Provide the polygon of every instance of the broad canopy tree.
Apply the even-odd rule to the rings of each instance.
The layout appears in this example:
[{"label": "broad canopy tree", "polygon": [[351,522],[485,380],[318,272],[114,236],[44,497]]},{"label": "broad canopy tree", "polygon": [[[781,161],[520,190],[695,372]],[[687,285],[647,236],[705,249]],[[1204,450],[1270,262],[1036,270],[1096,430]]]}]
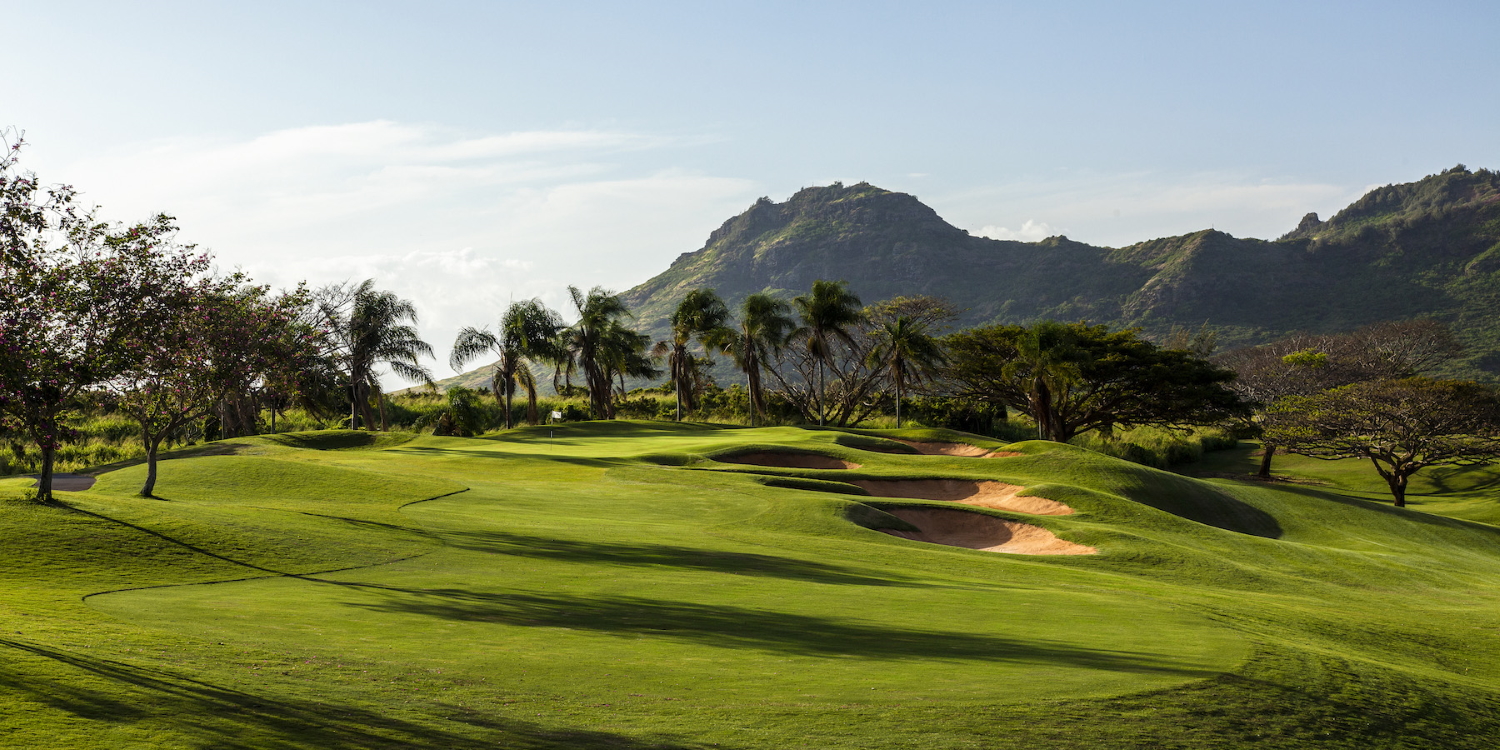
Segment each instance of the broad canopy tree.
[{"label": "broad canopy tree", "polygon": [[1488,464],[1500,458],[1500,396],[1493,387],[1471,382],[1416,377],[1361,382],[1309,396],[1296,396],[1279,401],[1268,414],[1267,438],[1290,452],[1321,459],[1367,458],[1387,484],[1397,507],[1405,506],[1409,477],[1429,466]]},{"label": "broad canopy tree", "polygon": [[40,449],[42,458],[37,498],[45,503],[52,500],[52,476],[57,448],[72,434],[64,423],[68,405],[83,392],[125,371],[134,359],[129,343],[137,340],[163,305],[170,305],[168,290],[206,264],[206,258],[174,243],[176,228],[171,217],[159,215],[144,223],[127,227],[101,222],[92,211],[80,208],[75,191],[66,185],[43,189],[35,175],[16,170],[21,139],[0,138],[5,152],[0,155],[0,417],[10,429],[28,436]]},{"label": "broad canopy tree", "polygon": [[226,399],[252,391],[260,383],[287,379],[286,368],[304,359],[314,344],[310,330],[296,325],[298,309],[305,304],[305,291],[271,297],[265,287],[245,286],[243,277],[237,274],[222,278],[180,279],[178,286],[167,293],[147,326],[129,341],[130,361],[123,371],[103,384],[114,395],[116,407],[139,422],[147,463],[147,477],[139,494],[154,497],[159,446],[170,435],[209,413]]},{"label": "broad canopy tree", "polygon": [[[1446,325],[1432,320],[1382,322],[1347,333],[1327,334],[1298,333],[1264,345],[1231,350],[1213,358],[1215,363],[1236,371],[1238,378],[1229,386],[1256,409],[1261,419],[1283,399],[1310,396],[1329,389],[1359,382],[1398,379],[1426,374],[1457,357],[1463,349]],[[1263,450],[1259,476],[1269,479],[1274,454],[1280,447],[1269,434],[1262,434]]]},{"label": "broad canopy tree", "polygon": [[1163,349],[1141,338],[1135,330],[1110,331],[1106,326],[1044,322],[1031,327],[999,325],[976,328],[946,336],[949,363],[944,373],[962,396],[1015,409],[1033,418],[1043,439],[1064,442],[1085,431],[1098,430],[1108,436],[1116,428],[1150,425],[1171,428],[1184,425],[1209,424],[1248,415],[1248,406],[1228,388],[1235,374],[1184,351]]}]

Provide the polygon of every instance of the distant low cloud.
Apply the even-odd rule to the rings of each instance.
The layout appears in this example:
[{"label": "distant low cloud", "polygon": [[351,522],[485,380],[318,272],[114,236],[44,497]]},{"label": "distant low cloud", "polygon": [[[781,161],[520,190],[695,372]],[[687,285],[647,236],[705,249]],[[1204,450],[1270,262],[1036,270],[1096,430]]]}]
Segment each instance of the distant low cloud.
[{"label": "distant low cloud", "polygon": [[1021,226],[1017,231],[1004,227],[992,225],[985,226],[976,233],[981,236],[999,240],[1008,240],[1028,242],[1035,242],[1061,233],[1046,223],[1028,219]]},{"label": "distant low cloud", "polygon": [[759,193],[753,182],[670,167],[677,155],[707,139],[590,129],[472,134],[434,126],[376,121],[287,129],[244,138],[181,138],[156,141],[70,164],[36,166],[44,179],[74,183],[113,220],[137,220],[160,210],[179,217],[182,239],[212,250],[222,268],[240,267],[260,281],[286,287],[304,279],[314,284],[369,278],[415,301],[423,317],[421,331],[442,355],[437,371],[446,372],[446,350],[459,326],[493,323],[508,301],[538,296],[561,310],[567,285],[627,288],[663,270],[679,253],[697,248],[718,223],[747,207]]}]

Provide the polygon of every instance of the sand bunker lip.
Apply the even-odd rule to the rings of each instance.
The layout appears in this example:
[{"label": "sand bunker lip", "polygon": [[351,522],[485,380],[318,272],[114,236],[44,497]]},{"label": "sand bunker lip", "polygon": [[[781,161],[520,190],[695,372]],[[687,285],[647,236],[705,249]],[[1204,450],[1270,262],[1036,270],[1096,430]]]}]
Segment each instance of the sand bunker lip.
[{"label": "sand bunker lip", "polygon": [[759,451],[715,458],[720,462],[780,468],[825,469],[857,469],[862,465],[820,454],[771,451]]},{"label": "sand bunker lip", "polygon": [[957,456],[962,457],[995,458],[1020,456],[1024,454],[1011,451],[994,451],[966,443],[895,440],[912,447],[922,454],[927,455]]},{"label": "sand bunker lip", "polygon": [[883,508],[884,512],[897,517],[918,528],[917,532],[883,529],[883,533],[917,541],[999,553],[1034,555],[1074,555],[1097,554],[1096,548],[1063,540],[1044,528],[973,512],[935,508]]},{"label": "sand bunker lip", "polygon": [[900,480],[863,479],[847,481],[879,497],[913,498],[957,503],[1037,515],[1070,515],[1075,511],[1067,504],[1044,498],[1021,495],[1025,487],[994,481],[984,481],[945,479],[906,479]]}]

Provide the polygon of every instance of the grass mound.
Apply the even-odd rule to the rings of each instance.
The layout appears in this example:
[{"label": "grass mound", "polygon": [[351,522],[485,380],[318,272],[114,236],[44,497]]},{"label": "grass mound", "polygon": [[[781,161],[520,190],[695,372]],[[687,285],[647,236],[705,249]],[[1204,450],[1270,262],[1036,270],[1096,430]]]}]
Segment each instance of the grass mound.
[{"label": "grass mound", "polygon": [[[304,435],[251,452],[163,462],[159,501],[134,497],[140,466],[103,474],[94,488],[48,508],[26,502],[21,480],[0,480],[0,735],[16,747],[515,748],[1098,748],[1491,748],[1500,734],[1500,528],[1416,511],[1396,511],[1332,486],[1186,478],[1062,444],[1021,443],[1007,460],[855,451],[882,436],[796,428],[726,429],[659,423],[583,423],[475,439],[421,437],[386,447],[341,433]],[[715,465],[704,458],[755,451],[819,454],[863,463],[837,479],[995,482],[1075,509],[1071,516],[956,509],[940,500],[873,498],[817,469]],[[1098,555],[1006,555],[897,538],[934,532],[926,515],[941,511],[981,517],[1015,537],[1020,524]],[[891,438],[956,441],[904,430]]]},{"label": "grass mound", "polygon": [[415,433],[377,433],[354,430],[321,430],[314,431],[287,433],[259,436],[258,440],[287,447],[312,450],[339,450],[380,449],[392,447],[406,443],[416,437]]}]

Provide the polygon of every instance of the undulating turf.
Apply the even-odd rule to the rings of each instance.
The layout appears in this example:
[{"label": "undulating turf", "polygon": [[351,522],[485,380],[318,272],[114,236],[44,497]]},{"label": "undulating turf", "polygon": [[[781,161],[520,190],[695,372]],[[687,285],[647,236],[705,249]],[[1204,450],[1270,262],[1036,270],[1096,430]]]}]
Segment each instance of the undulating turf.
[{"label": "undulating turf", "polygon": [[[1388,509],[1353,466],[1283,461],[1305,481],[1262,483],[1182,477],[1056,443],[1018,443],[1021,457],[981,459],[902,454],[879,433],[618,422],[524,429],[485,439],[421,438],[400,444],[337,431],[226,442],[223,454],[163,462],[158,500],[135,497],[140,466],[103,474],[93,491],[64,494],[62,507],[27,503],[20,479],[0,482],[0,664],[0,747],[279,748],[683,748],[1190,748],[1492,748],[1500,738],[1500,528],[1466,519],[1495,520],[1495,473],[1454,471],[1414,490],[1413,510]],[[998,479],[1074,507],[1075,515],[1038,517],[974,509],[1043,526],[1100,554],[1062,557],[1006,555],[912,542],[875,531],[891,504],[937,505],[871,497],[839,480],[853,477]],[[774,450],[815,452],[861,465],[849,470],[768,468],[712,460],[732,454]],[[1237,474],[1254,460],[1247,450],[1218,455],[1206,473]],[[958,439],[953,433],[904,431],[905,439]]]}]

